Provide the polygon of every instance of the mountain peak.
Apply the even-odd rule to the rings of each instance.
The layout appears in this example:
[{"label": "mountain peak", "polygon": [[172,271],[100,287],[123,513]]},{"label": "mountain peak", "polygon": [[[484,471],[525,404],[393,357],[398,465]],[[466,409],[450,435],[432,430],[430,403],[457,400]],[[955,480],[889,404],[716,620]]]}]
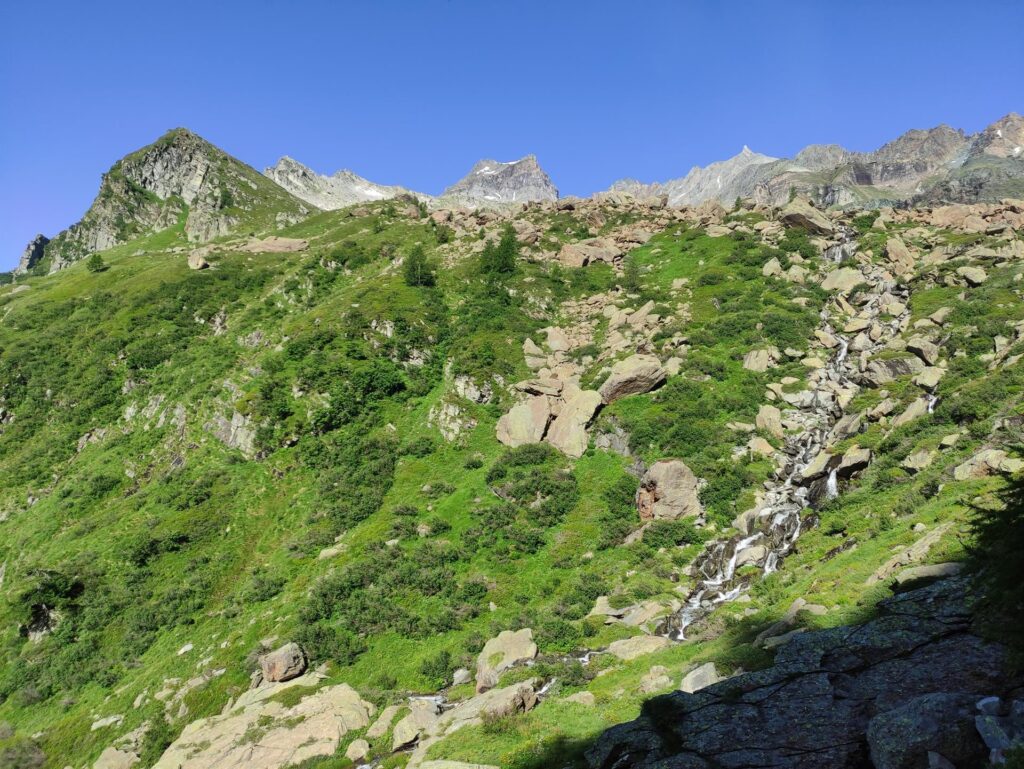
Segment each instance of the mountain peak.
[{"label": "mountain peak", "polygon": [[554,200],[558,198],[558,192],[547,173],[542,169],[535,155],[529,154],[515,161],[498,161],[491,159],[483,159],[474,164],[469,173],[458,182],[444,191],[441,196],[456,203],[472,206],[496,206],[533,201]]},{"label": "mountain peak", "polygon": [[203,242],[230,233],[243,221],[253,224],[299,217],[310,211],[302,203],[261,177],[255,170],[229,155],[187,128],[179,127],[166,132],[154,142],[131,153],[116,162],[103,177],[99,193],[82,219],[44,245],[44,256],[33,256],[35,264],[46,261],[50,271],[55,271],[93,252],[103,250],[176,225],[183,219],[183,235],[188,241]]},{"label": "mountain peak", "polygon": [[282,156],[275,165],[264,169],[264,175],[296,197],[324,210],[334,210],[358,203],[389,199],[405,194],[410,194],[425,201],[429,196],[411,191],[403,187],[382,185],[370,181],[347,169],[341,169],[329,176],[322,175],[288,156]]}]

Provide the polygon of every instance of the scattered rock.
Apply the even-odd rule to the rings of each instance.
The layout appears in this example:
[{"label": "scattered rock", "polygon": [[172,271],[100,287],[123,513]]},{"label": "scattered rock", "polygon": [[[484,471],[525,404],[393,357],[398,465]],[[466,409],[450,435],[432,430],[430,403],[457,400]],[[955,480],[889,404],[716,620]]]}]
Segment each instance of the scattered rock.
[{"label": "scattered rock", "polygon": [[608,378],[598,390],[605,404],[626,396],[649,392],[662,383],[666,378],[667,374],[656,357],[644,354],[637,354],[614,364]]}]

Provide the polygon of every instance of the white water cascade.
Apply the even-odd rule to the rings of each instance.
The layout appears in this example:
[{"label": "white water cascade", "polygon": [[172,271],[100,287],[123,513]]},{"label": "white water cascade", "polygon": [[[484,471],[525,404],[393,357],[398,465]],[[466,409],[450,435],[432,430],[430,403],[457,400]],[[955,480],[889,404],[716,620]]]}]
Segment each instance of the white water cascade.
[{"label": "white water cascade", "polygon": [[[775,573],[803,530],[817,521],[813,515],[804,516],[811,504],[812,488],[817,498],[833,498],[839,495],[839,471],[833,467],[823,481],[806,482],[802,474],[815,457],[831,443],[830,433],[843,412],[837,392],[858,389],[859,360],[848,355],[852,342],[836,333],[831,322],[835,305],[830,301],[822,310],[819,329],[839,341],[835,353],[824,367],[812,373],[809,397],[788,402],[793,406],[789,419],[800,424],[803,429],[786,439],[785,457],[766,487],[764,498],[748,530],[730,538],[709,543],[692,564],[696,582],[681,610],[661,624],[660,632],[676,640],[685,640],[688,627],[706,616],[720,604],[734,600],[749,588],[753,578],[748,570],[737,574],[737,564],[756,565],[762,577]],[[861,309],[872,322],[879,323],[882,333],[873,341],[861,335],[854,349],[869,354],[882,348],[903,329],[909,313],[883,324],[878,321],[882,295],[886,293],[907,299],[907,292],[899,287],[880,269],[864,264],[865,277],[870,287],[864,294]],[[836,263],[852,258],[857,246],[847,234],[842,243],[829,249],[824,256]],[[935,405],[930,399],[929,410]]]}]

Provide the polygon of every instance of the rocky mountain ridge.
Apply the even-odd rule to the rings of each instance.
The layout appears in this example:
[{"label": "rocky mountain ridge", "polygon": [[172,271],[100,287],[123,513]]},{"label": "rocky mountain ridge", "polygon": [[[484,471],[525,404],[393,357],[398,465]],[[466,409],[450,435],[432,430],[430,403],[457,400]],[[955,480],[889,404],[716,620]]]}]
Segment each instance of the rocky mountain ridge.
[{"label": "rocky mountain ridge", "polygon": [[[27,248],[14,272],[22,275],[30,269],[56,271],[78,259],[146,234],[177,229],[188,242],[206,242],[235,232],[244,224],[262,224],[272,208],[275,226],[284,226],[317,211],[409,195],[436,208],[491,208],[558,199],[558,190],[532,154],[511,163],[482,159],[466,175],[436,198],[395,185],[379,185],[344,169],[331,176],[320,175],[286,155],[261,174],[185,129],[175,129],[153,144],[118,161],[103,178],[99,195],[81,220],[42,245],[37,237]],[[912,130],[872,152],[853,152],[836,145],[809,145],[790,159],[759,154],[745,147],[735,157],[693,169],[683,178],[650,184],[631,179],[616,181],[605,194],[665,198],[671,206],[696,205],[709,199],[729,204],[739,197],[777,206],[797,192],[826,207],[932,205],[947,202],[972,202],[1024,195],[1024,118],[1013,112],[971,137],[946,125],[926,130]]]},{"label": "rocky mountain ridge", "polygon": [[623,180],[611,185],[610,191],[625,191],[638,196],[667,195],[671,205],[695,205],[710,198],[727,204],[739,197],[769,204],[781,204],[795,191],[828,206],[875,205],[903,205],[915,202],[972,202],[1019,195],[1024,187],[1024,118],[1013,112],[971,137],[944,124],[928,130],[913,129],[872,152],[853,152],[836,145],[810,145],[791,158],[774,158],[749,151],[747,147],[731,159],[692,169],[685,177],[661,183],[646,184],[633,180]]},{"label": "rocky mountain ridge", "polygon": [[376,184],[345,168],[329,176],[322,175],[285,155],[273,166],[264,169],[264,175],[298,198],[322,210],[334,210],[358,203],[395,198],[402,195],[409,195],[425,201],[430,200],[430,196],[423,193],[417,193],[400,186]]}]

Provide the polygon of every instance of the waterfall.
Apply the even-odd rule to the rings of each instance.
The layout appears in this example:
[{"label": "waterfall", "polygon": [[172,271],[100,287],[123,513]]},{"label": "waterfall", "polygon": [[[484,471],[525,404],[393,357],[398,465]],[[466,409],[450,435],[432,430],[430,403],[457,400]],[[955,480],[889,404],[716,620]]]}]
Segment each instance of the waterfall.
[{"label": "waterfall", "polygon": [[[757,563],[760,578],[776,572],[804,528],[803,513],[809,505],[809,488],[803,480],[802,472],[827,444],[827,436],[843,412],[836,400],[835,387],[848,387],[859,374],[857,362],[848,360],[849,340],[835,333],[832,326],[831,302],[821,310],[819,330],[837,338],[839,346],[834,355],[812,378],[813,398],[811,404],[797,409],[797,418],[804,426],[801,433],[787,438],[785,452],[789,459],[766,486],[765,502],[755,518],[756,532],[707,543],[703,553],[694,561],[692,573],[696,581],[683,607],[659,627],[659,632],[676,640],[685,640],[688,627],[706,616],[718,605],[733,600],[747,590],[755,577],[749,574],[735,575],[739,555],[757,542],[765,547],[763,562]],[[878,269],[866,267],[867,277],[876,295],[886,291],[907,298],[907,291],[896,286]],[[882,326],[885,332],[865,351],[870,353],[883,348],[901,329],[901,325],[907,314],[906,310],[903,315]],[[837,263],[855,252],[856,246],[846,234],[843,242],[826,250],[825,258]],[[824,495],[830,499],[839,495],[837,469],[828,472]],[[877,296],[864,307],[877,316],[879,310]],[[929,413],[937,401],[936,396],[929,396]]]},{"label": "waterfall", "polygon": [[927,396],[927,413],[932,414],[937,403],[939,399],[934,393],[929,393]]},{"label": "waterfall", "polygon": [[833,468],[828,474],[826,486],[826,497],[829,499],[837,498],[838,494],[837,469]]}]

